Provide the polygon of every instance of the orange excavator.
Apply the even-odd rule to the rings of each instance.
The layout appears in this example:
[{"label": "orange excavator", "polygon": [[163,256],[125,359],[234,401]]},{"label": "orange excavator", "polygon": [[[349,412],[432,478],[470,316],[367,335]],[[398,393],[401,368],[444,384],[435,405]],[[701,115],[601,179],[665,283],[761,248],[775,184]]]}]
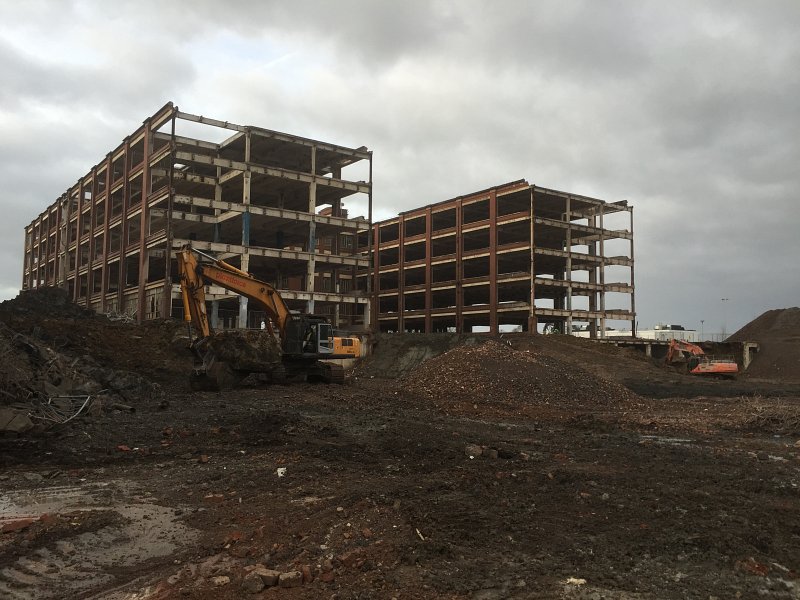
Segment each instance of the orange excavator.
[{"label": "orange excavator", "polygon": [[738,373],[738,365],[732,357],[713,357],[705,354],[702,348],[684,340],[673,340],[670,343],[666,359],[666,364],[680,366],[685,365],[687,373],[694,375],[720,376],[734,378]]},{"label": "orange excavator", "polygon": [[[342,365],[326,361],[335,359],[356,358],[360,355],[360,340],[356,338],[334,338],[332,325],[325,316],[292,313],[276,289],[271,285],[232,265],[185,245],[177,253],[185,320],[190,322],[197,335],[190,345],[196,358],[192,382],[195,389],[218,389],[224,386],[232,374],[238,374],[240,378],[250,373],[264,373],[275,383],[293,380],[313,380],[331,383],[343,383],[344,371]],[[267,313],[263,326],[264,331],[241,331],[213,333],[206,310],[205,288],[206,284],[215,284],[247,298]],[[201,262],[197,257],[203,257],[207,261]]]}]

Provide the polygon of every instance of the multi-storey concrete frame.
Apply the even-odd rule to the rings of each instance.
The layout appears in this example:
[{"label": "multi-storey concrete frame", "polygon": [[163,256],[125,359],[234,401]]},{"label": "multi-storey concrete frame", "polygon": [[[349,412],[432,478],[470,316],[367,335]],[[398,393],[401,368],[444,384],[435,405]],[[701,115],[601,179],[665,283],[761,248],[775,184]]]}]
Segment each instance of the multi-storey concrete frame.
[{"label": "multi-storey concrete frame", "polygon": [[[368,295],[356,289],[357,270],[369,268],[369,260],[356,252],[355,235],[366,221],[348,218],[341,201],[354,193],[363,195],[372,207],[372,153],[363,147],[355,149],[256,127],[244,126],[185,113],[169,102],[152,116],[26,227],[23,290],[47,285],[66,287],[75,301],[96,311],[134,314],[138,320],[176,315],[181,309],[174,250],[189,241],[199,249],[216,255],[276,285],[293,309],[328,313],[345,328],[368,324]],[[228,307],[227,325],[253,325],[246,301],[212,285],[208,291],[214,319]],[[177,124],[219,132],[230,136],[219,143],[175,134]],[[342,169],[361,161],[368,165],[368,180],[353,181],[342,178]]]},{"label": "multi-storey concrete frame", "polygon": [[[504,324],[532,332],[543,327],[569,333],[582,322],[595,336],[603,337],[609,321],[628,321],[635,330],[633,208],[626,201],[610,202],[535,186],[521,180],[420,208],[372,225],[376,247],[373,277],[374,306],[380,331],[469,332],[475,327],[497,333]],[[620,219],[624,220],[618,228],[609,228],[606,223]],[[611,255],[606,251],[611,248],[621,255]],[[615,306],[608,305],[612,296]]]}]

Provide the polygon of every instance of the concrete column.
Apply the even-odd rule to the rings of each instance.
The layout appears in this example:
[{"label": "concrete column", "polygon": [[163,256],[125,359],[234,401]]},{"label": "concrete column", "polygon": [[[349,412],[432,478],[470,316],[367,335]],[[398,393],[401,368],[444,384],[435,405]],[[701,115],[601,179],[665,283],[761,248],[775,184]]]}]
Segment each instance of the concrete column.
[{"label": "concrete column", "polygon": [[498,313],[498,294],[497,271],[497,199],[496,190],[492,190],[489,197],[489,282],[490,288],[489,309],[489,325],[490,333],[494,334],[498,333],[499,326]]},{"label": "concrete column", "polygon": [[530,203],[529,216],[530,220],[529,224],[530,228],[529,238],[530,262],[530,304],[528,322],[528,333],[533,334],[538,332],[538,321],[535,309],[535,279],[536,275],[535,270],[535,238],[534,219],[535,215],[534,206],[534,186],[530,186]]},{"label": "concrete column", "polygon": [[380,262],[380,232],[378,226],[370,224],[370,236],[369,240],[370,252],[370,258],[372,265],[372,272],[368,274],[367,280],[369,291],[371,290],[370,299],[370,315],[374,315],[375,321],[373,330],[380,331],[380,325],[379,320],[380,310],[379,291],[380,293],[379,278],[381,265]]},{"label": "concrete column", "polygon": [[[246,252],[241,257],[241,269],[247,273],[249,270],[249,254],[247,254],[250,243],[250,215],[249,210],[242,213],[242,244]],[[249,206],[251,197],[251,171],[245,170],[242,175],[243,179],[242,202],[244,205]],[[248,300],[245,296],[239,296],[239,311],[238,328],[243,329],[248,327],[247,318]],[[248,131],[245,136],[245,162],[250,162],[251,135]]]},{"label": "concrete column", "polygon": [[[212,329],[219,329],[219,300],[212,300],[211,305],[211,312],[210,323]],[[220,226],[218,223],[213,225],[212,241],[216,243],[220,242]],[[215,213],[219,214],[220,210],[215,211]],[[220,170],[218,167],[218,176]]]},{"label": "concrete column", "polygon": [[405,263],[405,216],[401,214],[398,219],[398,290],[397,294],[398,306],[398,332],[405,332],[405,320],[404,287],[403,266]]},{"label": "concrete column", "polygon": [[426,208],[426,241],[425,284],[425,318],[424,333],[432,333],[432,317],[431,313],[432,307],[432,291],[431,291],[432,277],[432,210],[430,206]]},{"label": "concrete column", "polygon": [[463,290],[462,286],[463,252],[462,227],[463,211],[463,200],[459,198],[456,204],[456,306],[456,333],[464,333],[463,318]]},{"label": "concrete column", "polygon": [[567,287],[565,307],[568,312],[566,323],[566,330],[564,333],[571,335],[572,333],[572,242],[571,215],[571,197],[567,196],[566,201],[565,220],[567,224],[566,243],[567,256],[565,277],[567,282]]},{"label": "concrete column", "polygon": [[[105,159],[105,196],[104,205],[105,209],[103,223],[103,256],[101,278],[102,276],[101,293],[101,309],[104,313],[108,311],[107,298],[109,287],[109,278],[110,278],[108,257],[110,250],[110,238],[109,227],[111,207],[111,186],[112,182],[111,169],[112,161],[110,152]],[[66,278],[66,271],[64,271],[64,282]],[[62,260],[62,267],[64,262]]]},{"label": "concrete column", "polygon": [[210,320],[211,328],[215,330],[219,328],[219,301],[215,300],[211,304],[211,313]]},{"label": "concrete column", "polygon": [[[240,296],[239,301],[238,329],[243,329],[247,328],[248,299],[244,296]],[[241,257],[241,269],[246,272],[249,270],[249,255],[246,254]]]},{"label": "concrete column", "polygon": [[[312,221],[309,225],[308,250],[310,257],[307,263],[306,284],[306,289],[312,296],[307,302],[307,312],[313,315],[315,308],[313,296],[315,288],[315,280],[316,264],[315,258],[316,246],[316,224]],[[312,180],[309,190],[309,201],[308,212],[312,215],[316,213],[316,203],[317,185],[315,180]],[[311,173],[316,174],[316,146],[311,146]]]},{"label": "concrete column", "polygon": [[[139,242],[140,252],[137,312],[137,322],[142,323],[145,319],[148,309],[146,295],[146,285],[149,278],[149,251],[146,247],[146,241],[148,234],[149,210],[147,201],[151,191],[150,172],[150,159],[152,151],[153,137],[151,129],[151,120],[147,119],[144,124],[142,187],[140,201],[141,212],[140,219],[140,238]],[[87,302],[91,294],[91,290],[87,290]]]},{"label": "concrete column", "polygon": [[634,242],[633,219],[633,207],[630,207],[630,230],[631,234],[630,247],[630,253],[631,265],[630,270],[631,298],[632,328],[632,337],[637,337],[637,326],[635,304],[635,290],[634,267],[635,263],[634,258]]},{"label": "concrete column", "polygon": [[[589,312],[596,312],[598,305],[598,291],[592,290],[589,297]],[[589,325],[590,337],[594,338],[598,337],[598,326],[597,319],[593,317],[589,319]],[[589,271],[589,283],[596,284],[598,280],[597,273],[598,269],[597,265],[593,263],[593,265]],[[588,243],[588,254],[591,256],[597,256],[597,242],[593,240]],[[597,216],[593,213],[589,218],[589,226],[593,228],[597,228]],[[601,337],[603,336],[601,328]]]},{"label": "concrete column", "polygon": [[599,273],[599,283],[601,287],[600,296],[600,306],[601,316],[600,321],[601,333],[601,337],[605,338],[606,334],[606,318],[605,313],[606,309],[605,302],[605,259],[604,236],[604,208],[602,204],[599,208],[599,226],[600,230],[599,249],[600,260]]}]

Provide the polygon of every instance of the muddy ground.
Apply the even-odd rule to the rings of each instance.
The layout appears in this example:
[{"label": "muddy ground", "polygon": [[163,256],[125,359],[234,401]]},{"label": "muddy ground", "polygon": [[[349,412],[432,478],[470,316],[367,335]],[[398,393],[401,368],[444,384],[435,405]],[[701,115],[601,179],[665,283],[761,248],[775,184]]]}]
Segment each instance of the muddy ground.
[{"label": "muddy ground", "polygon": [[[480,357],[486,378],[471,378],[474,389],[424,395],[440,373],[410,366],[398,380],[375,376],[408,344],[384,339],[375,347],[379,362],[362,365],[345,385],[256,386],[223,393],[191,393],[178,376],[179,360],[158,373],[164,395],[141,398],[134,411],[100,410],[43,434],[0,437],[0,510],[6,531],[0,534],[0,598],[233,598],[446,599],[555,598],[583,599],[800,598],[800,390],[779,379],[756,382],[702,381],[657,367],[632,351],[592,346],[589,342],[545,336],[500,341],[559,374],[546,390],[579,390],[564,397],[504,394],[490,382],[513,380],[503,363]],[[265,587],[251,575],[273,571],[298,575],[284,578],[286,587]],[[451,342],[433,340],[430,355],[455,347]],[[602,382],[587,388],[584,382],[602,374]],[[416,372],[428,382],[421,389],[414,380]]]}]

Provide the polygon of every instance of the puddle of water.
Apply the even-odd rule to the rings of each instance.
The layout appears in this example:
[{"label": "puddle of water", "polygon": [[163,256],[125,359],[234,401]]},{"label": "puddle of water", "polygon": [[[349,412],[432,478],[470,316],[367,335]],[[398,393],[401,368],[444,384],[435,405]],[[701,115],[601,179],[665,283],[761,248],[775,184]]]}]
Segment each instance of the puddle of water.
[{"label": "puddle of water", "polygon": [[100,483],[84,483],[76,485],[64,485],[24,490],[16,490],[0,494],[0,518],[14,518],[18,516],[40,515],[47,513],[70,512],[80,510],[95,510],[109,507],[115,497],[120,497],[123,493],[122,487],[130,490],[131,486],[124,482],[102,482]]},{"label": "puddle of water", "polygon": [[12,597],[26,600],[74,597],[98,593],[109,588],[125,586],[126,580],[118,580],[118,569],[137,566],[151,559],[169,556],[196,539],[199,532],[181,523],[173,508],[161,506],[139,497],[130,482],[112,481],[100,483],[83,483],[73,486],[54,486],[29,490],[17,490],[0,494],[0,518],[12,518],[16,516],[98,510],[112,510],[123,518],[122,522],[32,548],[27,554],[0,569],[0,597]]}]

